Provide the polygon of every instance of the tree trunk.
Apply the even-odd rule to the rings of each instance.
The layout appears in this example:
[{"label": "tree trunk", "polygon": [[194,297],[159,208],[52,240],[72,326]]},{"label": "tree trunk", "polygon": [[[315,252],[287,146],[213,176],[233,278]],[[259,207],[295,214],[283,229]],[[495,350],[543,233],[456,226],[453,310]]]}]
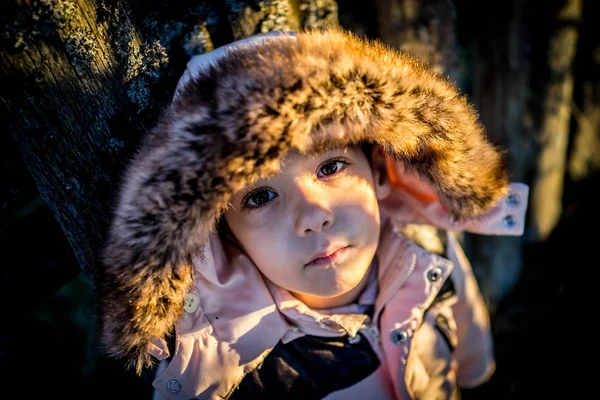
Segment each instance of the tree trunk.
[{"label": "tree trunk", "polygon": [[582,15],[581,33],[578,43],[577,57],[574,67],[575,82],[573,108],[574,129],[575,133],[569,156],[569,177],[571,181],[578,182],[600,171],[600,31],[595,17],[600,13],[600,3],[587,0],[584,4]]},{"label": "tree trunk", "polygon": [[41,197],[61,226],[82,270],[92,282],[122,172],[145,130],[153,125],[161,109],[169,103],[176,83],[190,57],[252,34],[274,30],[296,30],[338,24],[336,1],[298,0],[204,2],[192,1],[158,3],[138,1],[47,0],[29,1],[23,0],[9,3],[0,19],[3,31],[0,53],[2,88],[0,96],[6,128],[10,132]]},{"label": "tree trunk", "polygon": [[455,11],[453,2],[449,0],[377,0],[376,5],[378,21],[379,35],[383,42],[389,45],[406,51],[431,66],[436,70],[456,81],[460,81],[460,62],[458,56],[455,34]]},{"label": "tree trunk", "polygon": [[[465,52],[467,75],[472,81],[465,79],[464,86],[478,110],[490,140],[507,149],[508,167],[511,181],[527,182],[527,172],[532,168],[533,148],[530,129],[524,124],[528,101],[528,91],[530,66],[529,62],[531,43],[529,27],[529,2],[514,0],[508,2],[477,4],[468,1],[457,2],[459,19],[458,24],[459,34],[463,39],[461,44]],[[497,304],[516,284],[522,268],[522,239],[503,236],[486,236],[465,234],[465,249],[471,261],[483,294],[492,314]],[[481,15],[493,15],[494,19],[480,18]]]},{"label": "tree trunk", "polygon": [[578,29],[581,18],[582,0],[564,0],[559,2],[559,8],[554,20],[555,26],[548,39],[545,73],[538,75],[546,78],[539,85],[538,97],[533,100],[542,105],[536,127],[538,145],[536,167],[531,189],[531,207],[533,211],[530,219],[535,240],[543,241],[548,238],[562,214],[563,187],[566,171],[567,150],[573,93],[573,78],[572,69],[577,47]]}]

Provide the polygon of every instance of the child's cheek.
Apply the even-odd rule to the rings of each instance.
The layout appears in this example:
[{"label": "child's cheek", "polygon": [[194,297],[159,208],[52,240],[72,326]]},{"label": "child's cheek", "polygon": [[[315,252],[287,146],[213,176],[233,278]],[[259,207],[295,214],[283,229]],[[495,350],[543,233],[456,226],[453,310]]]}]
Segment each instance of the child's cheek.
[{"label": "child's cheek", "polygon": [[281,212],[281,200],[279,196],[273,200],[266,206],[260,209],[247,212],[244,216],[244,225],[249,229],[258,229],[267,228],[271,224],[277,221]]},{"label": "child's cheek", "polygon": [[370,201],[376,198],[375,190],[370,180],[360,175],[353,175],[342,180],[342,181],[336,190],[343,193],[345,197],[351,200],[361,202]]}]

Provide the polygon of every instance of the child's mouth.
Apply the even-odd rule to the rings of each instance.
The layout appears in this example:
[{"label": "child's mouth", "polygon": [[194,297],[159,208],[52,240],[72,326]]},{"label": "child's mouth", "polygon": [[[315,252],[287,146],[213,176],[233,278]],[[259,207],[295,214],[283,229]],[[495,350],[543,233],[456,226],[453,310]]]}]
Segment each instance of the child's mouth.
[{"label": "child's mouth", "polygon": [[325,256],[316,258],[305,266],[324,266],[333,264],[337,264],[341,262],[350,246],[346,246],[340,248]]}]

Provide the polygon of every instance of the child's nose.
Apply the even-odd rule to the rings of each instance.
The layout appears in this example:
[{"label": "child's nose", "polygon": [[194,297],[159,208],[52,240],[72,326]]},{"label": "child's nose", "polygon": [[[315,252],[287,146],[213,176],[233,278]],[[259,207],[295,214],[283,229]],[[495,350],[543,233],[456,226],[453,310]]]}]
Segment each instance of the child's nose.
[{"label": "child's nose", "polygon": [[313,233],[321,232],[325,228],[333,224],[333,215],[330,211],[315,207],[314,209],[299,216],[297,220],[296,228],[296,232],[299,236],[303,237]]},{"label": "child's nose", "polygon": [[309,185],[299,185],[297,194],[295,226],[296,233],[303,238],[311,233],[321,232],[325,228],[333,224],[334,220],[334,216],[325,192]]}]

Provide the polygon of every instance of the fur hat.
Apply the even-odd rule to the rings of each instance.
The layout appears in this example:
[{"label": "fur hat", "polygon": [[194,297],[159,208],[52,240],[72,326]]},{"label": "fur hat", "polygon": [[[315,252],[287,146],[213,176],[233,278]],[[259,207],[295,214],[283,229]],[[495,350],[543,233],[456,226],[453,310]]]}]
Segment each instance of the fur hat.
[{"label": "fur hat", "polygon": [[480,215],[507,192],[507,174],[501,154],[488,140],[474,110],[453,84],[406,54],[339,29],[270,37],[251,46],[232,46],[219,58],[179,88],[175,99],[143,142],[125,173],[96,284],[102,341],[110,355],[127,358],[138,371],[152,363],[146,347],[151,337],[164,337],[171,332],[182,313],[184,298],[194,279],[194,260],[202,256],[202,249],[232,195],[249,182],[277,172],[281,158],[291,149],[307,153],[369,142],[381,146],[388,155],[429,182],[437,191],[441,202],[456,218],[471,218]]}]

